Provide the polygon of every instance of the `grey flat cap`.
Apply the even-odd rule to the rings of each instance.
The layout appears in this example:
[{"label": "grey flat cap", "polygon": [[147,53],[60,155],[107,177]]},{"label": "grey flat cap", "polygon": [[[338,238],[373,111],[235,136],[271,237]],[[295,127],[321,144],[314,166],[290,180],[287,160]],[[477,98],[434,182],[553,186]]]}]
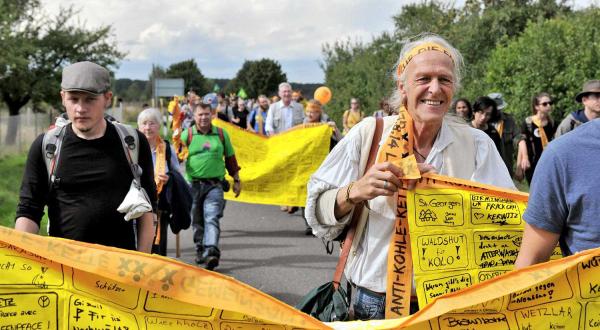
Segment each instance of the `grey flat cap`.
[{"label": "grey flat cap", "polygon": [[108,70],[97,64],[87,61],[74,63],[68,66],[63,69],[61,87],[62,90],[67,91],[78,91],[96,94],[102,94],[110,90],[110,75]]}]

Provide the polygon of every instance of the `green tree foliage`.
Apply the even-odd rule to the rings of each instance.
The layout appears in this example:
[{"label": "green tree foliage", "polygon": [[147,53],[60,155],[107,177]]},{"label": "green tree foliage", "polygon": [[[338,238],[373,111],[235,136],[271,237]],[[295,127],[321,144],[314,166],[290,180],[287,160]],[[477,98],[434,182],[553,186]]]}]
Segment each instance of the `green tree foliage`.
[{"label": "green tree foliage", "polygon": [[530,23],[523,33],[517,38],[510,40],[506,45],[495,49],[486,63],[485,83],[488,88],[503,91],[510,104],[509,108],[520,120],[531,114],[530,105],[532,96],[542,91],[550,93],[557,103],[552,114],[555,120],[560,120],[569,112],[578,108],[573,98],[581,89],[582,84],[587,80],[600,77],[600,67],[597,62],[600,55],[600,44],[598,40],[600,29],[597,23],[600,19],[600,9],[595,8],[560,18]]},{"label": "green tree foliage", "polygon": [[287,75],[282,71],[281,66],[278,62],[271,59],[264,58],[254,61],[246,60],[243,64],[241,69],[237,72],[236,77],[229,82],[225,89],[225,92],[230,93],[237,93],[240,88],[244,88],[247,94],[251,98],[255,98],[261,94],[269,95],[277,92],[278,86],[281,82],[287,82]]},{"label": "green tree foliage", "polygon": [[37,102],[46,101],[58,105],[59,101],[58,94],[62,67],[70,63],[85,60],[93,61],[104,66],[113,66],[124,56],[111,40],[111,26],[105,26],[95,29],[88,29],[78,23],[73,23],[76,12],[72,7],[64,8],[54,17],[47,17],[41,10],[39,1],[4,1],[0,2],[0,39],[2,43],[0,50],[0,88],[2,100],[7,106],[11,115],[17,115],[22,107],[30,101]]},{"label": "green tree foliage", "polygon": [[6,134],[6,142],[10,144],[14,143],[18,127],[19,110],[30,101],[35,105],[44,101],[56,107],[60,106],[59,90],[62,67],[71,63],[86,60],[95,62],[106,67],[114,66],[125,55],[118,51],[111,37],[111,26],[105,26],[94,29],[88,29],[79,23],[75,22],[76,12],[72,7],[62,8],[55,17],[49,17],[44,14],[37,0],[20,0],[14,1],[0,0],[0,88],[0,97],[7,106],[11,117]]},{"label": "green tree foliage", "polygon": [[391,92],[394,83],[391,75],[394,58],[397,54],[397,45],[391,42],[391,38],[388,34],[384,34],[368,45],[348,40],[344,42],[337,42],[331,45],[325,45],[322,50],[326,57],[321,65],[325,72],[325,85],[332,90],[332,100],[325,106],[325,110],[330,117],[341,124],[343,112],[349,108],[351,98],[357,98],[361,103],[362,111],[368,116],[378,109],[379,101]]},{"label": "green tree foliage", "polygon": [[208,86],[207,80],[201,72],[193,58],[188,60],[172,64],[167,68],[166,73],[167,78],[184,78],[185,93],[186,92],[192,89],[195,90],[198,95],[203,95],[207,93],[212,90],[212,86]]},{"label": "green tree foliage", "polygon": [[463,7],[456,7],[445,2],[435,0],[414,4],[405,5],[398,14],[394,15],[395,30],[390,36],[386,33],[376,37],[369,43],[339,41],[323,46],[323,62],[322,67],[325,73],[326,85],[332,89],[333,98],[327,110],[338,121],[348,104],[349,97],[359,97],[368,113],[377,110],[378,101],[383,97],[388,96],[394,87],[392,83],[392,69],[398,58],[401,47],[406,40],[425,32],[432,32],[442,36],[463,53],[465,64],[463,89],[456,95],[472,99],[490,92],[490,87],[502,92],[498,87],[486,85],[485,80],[488,58],[497,47],[501,47],[520,36],[530,22],[543,22],[549,19],[568,15],[571,11],[564,0],[467,0]]}]

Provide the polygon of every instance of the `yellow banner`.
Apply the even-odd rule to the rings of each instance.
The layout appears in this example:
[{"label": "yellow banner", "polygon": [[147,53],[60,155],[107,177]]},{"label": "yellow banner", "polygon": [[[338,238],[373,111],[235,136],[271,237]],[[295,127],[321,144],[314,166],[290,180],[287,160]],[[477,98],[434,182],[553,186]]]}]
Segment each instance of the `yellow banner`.
[{"label": "yellow banner", "polygon": [[485,282],[436,298],[418,313],[407,318],[387,320],[322,323],[267,295],[232,278],[163,257],[85,243],[18,232],[5,227],[0,227],[0,330],[47,329],[126,329],[130,330],[205,329],[421,329],[592,329],[600,327],[600,249],[588,250],[577,255],[497,276]]},{"label": "yellow banner", "polygon": [[163,257],[63,239],[44,237],[15,231],[5,227],[0,227],[0,330],[47,329],[277,329],[306,328],[318,329],[325,328],[324,324],[265,294],[232,278]]},{"label": "yellow banner", "polygon": [[262,136],[242,129],[235,125],[219,120],[214,120],[213,124],[226,130],[234,147],[236,158],[241,168],[240,175],[242,187],[242,193],[236,199],[232,191],[225,194],[226,199],[250,203],[295,206],[304,206],[307,194],[306,187],[310,175],[316,171],[329,152],[330,139],[332,132],[330,127],[326,124],[314,125],[299,125],[283,133],[268,137]]},{"label": "yellow banner", "polygon": [[[518,254],[524,225],[522,215],[527,205],[528,194],[519,192],[438,175],[426,175],[418,181],[416,189],[408,193],[409,223],[414,272],[419,304],[422,307],[441,295],[453,292],[493,278],[511,270]],[[559,258],[561,255],[558,246],[552,258]]]}]

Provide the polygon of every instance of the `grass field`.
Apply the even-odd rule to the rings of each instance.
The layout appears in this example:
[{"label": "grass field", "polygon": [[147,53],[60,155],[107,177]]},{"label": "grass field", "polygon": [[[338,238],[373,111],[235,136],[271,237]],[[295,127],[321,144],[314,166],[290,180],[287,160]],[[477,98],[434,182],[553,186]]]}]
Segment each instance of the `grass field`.
[{"label": "grass field", "polygon": [[[27,154],[18,154],[16,155],[6,155],[0,157],[0,225],[8,227],[14,227],[14,221],[20,186]],[[41,229],[40,233],[45,234],[46,232],[46,215],[41,225]]]}]

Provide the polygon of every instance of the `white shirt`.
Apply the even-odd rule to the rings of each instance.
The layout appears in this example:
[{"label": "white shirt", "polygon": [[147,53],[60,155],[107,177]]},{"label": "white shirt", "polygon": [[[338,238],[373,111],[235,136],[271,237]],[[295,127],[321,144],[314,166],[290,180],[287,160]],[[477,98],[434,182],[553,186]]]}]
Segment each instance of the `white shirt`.
[{"label": "white shirt", "polygon": [[293,127],[293,102],[292,100],[288,106],[284,105],[283,101],[277,101],[281,104],[279,108],[284,122],[284,127],[279,128],[276,132],[273,126],[274,111],[268,111],[266,120],[265,125],[265,130],[269,135],[279,133],[284,131]]},{"label": "white shirt", "polygon": [[[366,149],[362,135],[368,134],[373,135],[373,130],[365,129],[366,125],[374,126],[373,119],[358,123],[329,155],[318,170],[312,175],[308,185],[308,194],[306,206],[306,218],[316,236],[331,239],[335,238],[350,218],[350,214],[336,221],[333,211],[337,189],[359,178],[361,158],[361,149]],[[351,253],[345,268],[346,277],[355,284],[377,292],[386,292],[388,247],[394,229],[397,195],[387,197],[382,195],[369,201],[370,210],[363,234],[355,239],[360,239],[355,256]],[[453,124],[451,128],[445,119],[425,162],[434,166],[439,174],[450,175],[448,167],[444,162],[445,151],[452,143],[457,143],[453,128],[466,129],[473,139],[476,149],[474,169],[471,177],[463,178],[505,188],[516,189],[506,167],[493,142],[483,131],[464,125]],[[384,117],[385,125],[380,144],[383,146],[398,116]],[[368,148],[362,152],[368,154]]]}]

